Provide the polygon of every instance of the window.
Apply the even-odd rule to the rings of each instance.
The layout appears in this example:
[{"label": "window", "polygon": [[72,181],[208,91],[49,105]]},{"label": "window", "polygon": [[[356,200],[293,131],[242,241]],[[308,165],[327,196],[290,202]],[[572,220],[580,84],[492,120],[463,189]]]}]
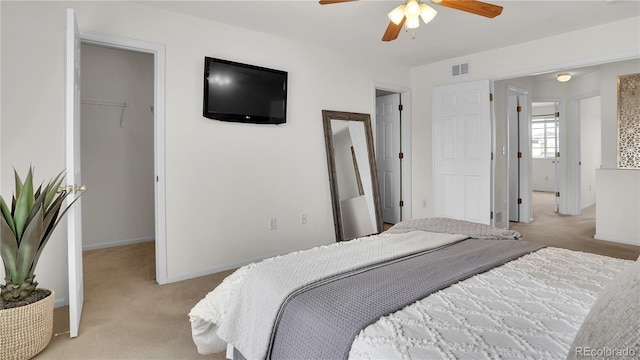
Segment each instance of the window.
[{"label": "window", "polygon": [[532,116],[532,158],[543,159],[551,159],[555,158],[556,153],[558,150],[558,128],[555,114],[550,115]]}]

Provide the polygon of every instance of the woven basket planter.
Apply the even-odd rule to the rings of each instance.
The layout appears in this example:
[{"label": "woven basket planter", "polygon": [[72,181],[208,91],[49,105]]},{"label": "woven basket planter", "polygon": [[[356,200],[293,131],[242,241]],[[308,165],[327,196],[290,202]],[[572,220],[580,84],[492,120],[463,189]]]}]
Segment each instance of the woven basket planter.
[{"label": "woven basket planter", "polygon": [[53,313],[55,294],[51,289],[51,294],[43,299],[31,304],[14,308],[0,310],[0,359],[30,359],[39,353],[47,346],[51,339],[53,327]]}]

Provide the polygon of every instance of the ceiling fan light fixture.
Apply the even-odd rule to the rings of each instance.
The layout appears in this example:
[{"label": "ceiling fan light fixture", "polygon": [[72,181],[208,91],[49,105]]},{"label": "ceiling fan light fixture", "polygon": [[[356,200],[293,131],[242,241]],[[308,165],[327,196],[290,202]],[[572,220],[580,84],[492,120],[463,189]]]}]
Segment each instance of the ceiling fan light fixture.
[{"label": "ceiling fan light fixture", "polygon": [[420,3],[420,16],[425,23],[426,24],[433,20],[437,14],[437,11],[428,5],[424,3]]},{"label": "ceiling fan light fixture", "polygon": [[561,73],[557,75],[557,81],[562,82],[566,82],[570,80],[571,78],[571,74],[569,73]]},{"label": "ceiling fan light fixture", "polygon": [[414,29],[419,27],[420,23],[419,19],[419,15],[414,15],[412,16],[407,16],[406,19],[405,25],[407,28],[408,29]]},{"label": "ceiling fan light fixture", "polygon": [[406,3],[405,12],[405,16],[410,17],[416,17],[420,15],[421,10],[419,2],[416,0],[410,0]]},{"label": "ceiling fan light fixture", "polygon": [[388,13],[388,17],[390,21],[394,23],[395,25],[399,25],[404,17],[405,15],[405,5],[401,4]]}]

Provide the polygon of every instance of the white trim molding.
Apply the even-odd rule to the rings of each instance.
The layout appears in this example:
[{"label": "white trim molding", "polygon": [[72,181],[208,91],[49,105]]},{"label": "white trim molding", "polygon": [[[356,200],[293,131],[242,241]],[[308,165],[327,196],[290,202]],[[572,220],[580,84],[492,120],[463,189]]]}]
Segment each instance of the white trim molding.
[{"label": "white trim molding", "polygon": [[166,220],[165,145],[165,45],[141,40],[127,38],[108,34],[97,33],[80,30],[81,42],[114,48],[151,54],[154,56],[154,143],[156,184],[155,189],[155,200],[156,280],[158,284],[166,284],[168,280],[167,253]]}]

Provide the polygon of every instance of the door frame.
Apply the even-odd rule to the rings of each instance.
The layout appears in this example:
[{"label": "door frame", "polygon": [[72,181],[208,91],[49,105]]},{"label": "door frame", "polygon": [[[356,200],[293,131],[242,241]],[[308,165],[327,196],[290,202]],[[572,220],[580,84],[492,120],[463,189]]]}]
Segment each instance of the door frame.
[{"label": "door frame", "polygon": [[518,222],[528,223],[532,222],[531,186],[532,178],[530,155],[530,148],[528,147],[522,150],[524,156],[519,161],[519,165],[515,171],[511,167],[511,155],[517,153],[518,149],[510,142],[514,135],[518,138],[520,144],[530,144],[531,110],[531,100],[529,90],[515,86],[507,83],[506,98],[505,106],[510,106],[509,97],[524,97],[525,104],[523,114],[526,123],[524,128],[515,127],[515,129],[511,127],[511,122],[509,118],[509,108],[506,109],[507,119],[507,171],[506,192],[507,206],[505,210],[508,221],[506,223],[510,221],[510,209],[513,204],[511,202],[511,177],[516,175],[518,185],[520,190],[518,196],[523,200],[519,207]]},{"label": "door frame", "polygon": [[[538,102],[554,102],[558,104],[558,111],[560,115],[558,119],[558,130],[560,134],[558,138],[559,144],[558,150],[560,153],[559,164],[556,164],[556,191],[560,193],[558,203],[559,207],[558,212],[560,214],[576,215],[574,214],[568,214],[567,209],[568,200],[567,185],[567,167],[569,156],[567,142],[568,138],[567,133],[568,128],[567,125],[567,108],[565,98],[533,98],[531,103]],[[532,141],[529,137],[529,143]],[[529,128],[531,125],[529,122]]]},{"label": "door frame", "polygon": [[581,191],[582,177],[581,168],[582,164],[581,125],[580,103],[583,100],[602,95],[600,91],[591,92],[572,97],[570,100],[572,109],[571,114],[572,121],[569,125],[569,133],[572,134],[571,139],[572,146],[567,149],[568,154],[573,159],[578,159],[570,164],[569,171],[570,178],[574,179],[574,185],[571,191],[574,199],[572,207],[567,206],[567,213],[570,215],[580,215],[582,211],[582,195]]},{"label": "door frame", "polygon": [[155,185],[155,244],[156,266],[156,283],[166,285],[168,276],[167,269],[166,209],[165,152],[165,45],[107,34],[80,30],[81,43],[97,45],[112,48],[150,54],[154,57],[154,106],[153,110],[154,122],[154,164],[156,180]]},{"label": "door frame", "polygon": [[411,151],[412,147],[412,140],[411,91],[409,87],[398,86],[379,82],[373,82],[372,87],[372,106],[371,117],[375,151],[377,152],[377,136],[376,131],[377,127],[376,110],[376,90],[380,90],[387,91],[399,94],[403,108],[401,113],[402,121],[402,125],[400,133],[401,139],[400,151],[404,154],[403,162],[401,168],[401,191],[400,198],[404,203],[402,211],[402,220],[412,219],[412,155]]}]

